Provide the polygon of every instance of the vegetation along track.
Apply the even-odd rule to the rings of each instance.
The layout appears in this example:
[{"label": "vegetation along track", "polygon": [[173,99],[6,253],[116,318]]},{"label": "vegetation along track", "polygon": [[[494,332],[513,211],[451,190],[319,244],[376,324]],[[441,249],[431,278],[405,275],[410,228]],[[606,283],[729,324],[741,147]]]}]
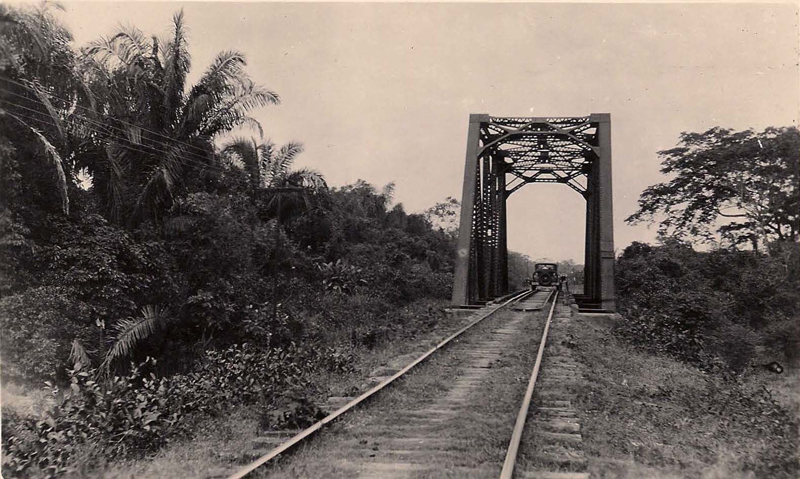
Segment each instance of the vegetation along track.
[{"label": "vegetation along track", "polygon": [[[377,385],[359,397],[350,400],[320,422],[296,435],[234,473],[230,478],[251,477],[498,477],[504,464],[517,463],[516,477],[583,478],[585,466],[580,451],[577,419],[570,412],[568,394],[563,388],[537,392],[536,409],[531,411],[538,436],[548,438],[542,455],[530,454],[530,424],[525,435],[519,422],[529,415],[526,407],[517,415],[521,399],[529,402],[544,353],[552,350],[543,344],[554,312],[558,312],[555,325],[569,317],[569,307],[557,305],[557,294],[551,290],[516,295],[504,303],[476,313],[476,319],[400,370],[386,372],[387,376]],[[545,363],[553,370],[541,376],[549,384],[574,378],[576,367],[559,353]],[[347,412],[347,421],[338,421],[312,441],[312,436]],[[290,448],[297,452],[291,459],[275,461]],[[358,404],[374,396],[369,408],[355,408]],[[402,387],[386,388],[391,382],[402,381]],[[545,305],[551,300],[549,315],[545,318]],[[405,374],[417,365],[418,374]],[[534,363],[534,375],[527,381]],[[503,474],[512,473],[506,465]],[[493,321],[483,321],[493,315]]]}]

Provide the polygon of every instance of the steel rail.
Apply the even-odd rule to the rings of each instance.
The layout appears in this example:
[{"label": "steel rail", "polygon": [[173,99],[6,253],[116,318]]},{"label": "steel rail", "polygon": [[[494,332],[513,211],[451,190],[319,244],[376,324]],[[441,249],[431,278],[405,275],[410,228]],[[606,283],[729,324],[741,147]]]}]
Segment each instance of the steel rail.
[{"label": "steel rail", "polygon": [[383,389],[422,362],[456,338],[510,304],[520,300],[534,292],[527,290],[513,296],[495,308],[461,329],[452,334],[399,371],[390,377],[359,396],[324,418],[291,438],[258,459],[244,466],[231,475],[226,479],[241,479],[281,454],[292,448],[308,437],[313,435],[325,426]]},{"label": "steel rail", "polygon": [[537,356],[524,398],[520,409],[508,448],[503,467],[500,475],[500,479],[512,479],[514,469],[517,455],[530,405],[535,385],[537,379],[552,318],[555,306],[558,300],[558,292],[556,291],[554,296],[551,295],[553,302],[546,322],[539,346]]}]

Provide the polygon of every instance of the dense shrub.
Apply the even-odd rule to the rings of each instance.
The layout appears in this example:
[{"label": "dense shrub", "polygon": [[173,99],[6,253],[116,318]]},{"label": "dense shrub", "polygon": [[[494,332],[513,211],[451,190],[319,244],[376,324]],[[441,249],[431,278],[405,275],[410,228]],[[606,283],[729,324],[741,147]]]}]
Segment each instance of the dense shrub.
[{"label": "dense shrub", "polygon": [[0,327],[3,337],[2,359],[6,378],[10,377],[54,380],[57,376],[62,380],[66,378],[63,374],[59,375],[58,371],[64,371],[70,350],[70,342],[64,338],[88,338],[93,336],[97,326],[88,322],[93,306],[76,299],[77,293],[74,287],[40,286],[9,296],[0,298]]},{"label": "dense shrub", "polygon": [[6,244],[0,245],[6,255],[13,257],[25,272],[22,285],[18,285],[0,299],[0,324],[6,341],[3,350],[4,362],[26,379],[58,379],[63,381],[71,344],[76,338],[99,358],[104,354],[114,326],[120,319],[136,315],[140,307],[147,304],[169,302],[177,293],[177,286],[170,273],[172,262],[161,241],[145,238],[138,240],[131,234],[110,224],[100,216],[91,214],[76,221],[51,220],[52,232],[44,238],[30,238],[31,248],[15,249]]},{"label": "dense shrub", "polygon": [[390,335],[380,319],[391,309],[425,298],[448,298],[452,282],[453,237],[434,229],[423,215],[407,215],[400,204],[389,209],[390,197],[362,181],[354,185],[310,196],[309,216],[325,219],[325,235],[310,238],[319,231],[308,228],[308,216],[302,212],[286,216],[284,226],[260,219],[262,204],[249,198],[245,189],[225,195],[212,191],[193,192],[176,199],[159,229],[147,223],[133,234],[90,212],[68,219],[47,216],[32,230],[18,225],[0,246],[13,263],[20,280],[4,285],[7,296],[0,298],[0,317],[11,346],[2,352],[5,365],[23,379],[47,379],[64,381],[71,342],[76,339],[98,363],[116,339],[117,324],[128,318],[140,318],[141,307],[150,304],[171,312],[172,321],[158,333],[145,336],[130,353],[134,361],[150,355],[159,359],[159,375],[190,371],[204,349],[251,341],[268,348],[319,339],[334,321],[312,324],[311,317],[330,315],[321,304],[338,295],[369,297],[369,307],[355,301],[333,308],[347,330],[352,330],[357,342],[373,345]]},{"label": "dense shrub", "polygon": [[28,418],[21,422],[5,437],[3,446],[5,454],[4,473],[13,472],[15,476],[28,472],[53,477],[68,471],[80,446],[88,444],[99,457],[128,457],[156,449],[165,443],[179,424],[180,414],[174,404],[177,396],[169,381],[144,373],[153,360],[149,360],[131,370],[125,377],[115,377],[105,381],[98,381],[94,370],[82,371],[79,364],[69,372],[70,382],[68,390],[63,392],[48,382],[48,387],[54,396],[62,399],[39,419]]},{"label": "dense shrub", "polygon": [[80,364],[68,372],[70,378],[69,385],[65,391],[49,382],[47,388],[58,401],[40,418],[24,418],[4,416],[3,426],[4,472],[19,475],[33,474],[54,477],[70,470],[77,454],[90,457],[139,457],[148,452],[156,450],[175,437],[187,434],[191,418],[220,414],[232,405],[260,403],[264,410],[264,417],[273,418],[261,425],[272,428],[301,427],[321,414],[320,410],[307,399],[311,386],[308,381],[308,372],[320,367],[330,370],[342,370],[353,358],[343,357],[330,347],[311,353],[296,348],[263,350],[247,344],[232,346],[221,351],[207,351],[200,367],[190,373],[158,378],[155,374],[156,361],[149,357],[139,365],[133,365],[127,374],[106,379],[96,370],[83,370]]},{"label": "dense shrub", "polygon": [[315,366],[296,348],[262,350],[248,344],[231,346],[223,351],[208,351],[199,368],[189,374],[173,376],[173,383],[180,389],[185,391],[183,407],[185,411],[200,411],[213,414],[225,406],[241,403],[267,402],[272,398],[291,391],[305,391],[309,386],[306,373]]},{"label": "dense shrub", "polygon": [[362,269],[349,264],[341,259],[334,262],[322,263],[318,263],[317,267],[322,277],[322,285],[325,291],[349,294],[353,292],[356,286],[367,284],[367,281],[363,277]]},{"label": "dense shrub", "polygon": [[795,315],[783,318],[779,318],[771,322],[765,327],[764,332],[765,343],[770,345],[771,350],[783,355],[787,362],[794,365],[800,364],[800,315]]},{"label": "dense shrub", "polygon": [[798,287],[797,258],[800,252],[774,244],[774,249],[784,254],[765,255],[748,251],[724,250],[697,253],[686,243],[671,241],[656,247],[636,242],[624,250],[617,264],[617,284],[620,309],[626,319],[619,332],[633,341],[648,348],[711,367],[721,364],[737,373],[745,370],[762,347],[768,358],[795,361],[798,354],[793,353],[800,341],[796,316],[798,309]]}]

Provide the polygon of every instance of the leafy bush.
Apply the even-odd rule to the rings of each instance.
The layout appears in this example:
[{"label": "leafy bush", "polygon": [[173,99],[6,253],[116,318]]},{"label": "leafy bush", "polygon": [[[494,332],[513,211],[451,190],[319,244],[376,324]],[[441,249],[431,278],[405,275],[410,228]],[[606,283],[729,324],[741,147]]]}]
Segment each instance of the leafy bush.
[{"label": "leafy bush", "polygon": [[278,348],[265,351],[248,344],[233,345],[222,351],[207,351],[205,358],[197,369],[190,374],[173,376],[172,381],[173,385],[182,392],[183,402],[182,407],[184,412],[197,411],[213,414],[221,411],[221,404],[226,406],[240,403],[267,402],[290,391],[306,390],[310,387],[305,375],[311,368],[311,363],[295,348],[284,349]]},{"label": "leafy bush", "polygon": [[639,345],[644,345],[651,350],[662,353],[666,353],[688,361],[698,360],[705,342],[703,337],[696,328],[691,327],[683,322],[680,316],[659,311],[649,310],[642,311],[632,306],[624,313],[626,321],[623,326],[618,329],[618,333]]},{"label": "leafy bush", "polygon": [[786,317],[780,318],[772,322],[765,328],[764,333],[765,343],[771,345],[772,350],[782,355],[782,359],[794,366],[800,365],[800,316]]},{"label": "leafy bush", "polygon": [[3,335],[3,348],[2,352],[4,365],[11,365],[13,371],[4,371],[7,376],[54,380],[58,377],[63,380],[66,376],[59,376],[56,372],[65,370],[66,362],[70,349],[70,343],[63,339],[77,337],[85,339],[93,336],[96,326],[85,321],[92,308],[90,305],[76,299],[76,289],[69,287],[43,286],[28,289],[13,295],[0,298],[0,329]]},{"label": "leafy bush", "polygon": [[65,393],[48,382],[48,388],[53,396],[61,400],[38,420],[28,418],[18,424],[13,432],[5,438],[4,446],[6,461],[3,465],[6,472],[16,475],[30,473],[54,477],[70,470],[78,447],[90,444],[96,454],[107,457],[130,457],[157,449],[178,431],[180,415],[174,408],[175,396],[168,380],[156,378],[151,372],[148,376],[143,372],[153,366],[153,360],[149,359],[138,366],[133,367],[128,375],[97,382],[95,371],[82,371],[79,363],[70,373],[70,387]]},{"label": "leafy bush", "polygon": [[351,294],[354,290],[356,286],[366,284],[366,280],[362,278],[362,269],[349,264],[341,259],[335,262],[321,263],[316,265],[322,277],[323,290],[340,293]]},{"label": "leafy bush", "polygon": [[623,252],[617,263],[617,285],[620,310],[626,320],[617,332],[638,344],[712,369],[721,364],[729,370],[739,374],[753,361],[760,345],[772,359],[792,357],[798,343],[798,326],[785,318],[794,317],[799,308],[797,291],[798,287],[797,257],[800,253],[775,246],[783,254],[770,256],[736,250],[694,251],[688,244],[669,240],[665,245],[656,247],[635,242]]},{"label": "leafy bush", "polygon": [[292,395],[290,396],[282,396],[272,403],[262,408],[259,423],[259,428],[264,431],[268,430],[303,429],[309,427],[326,416],[325,412],[315,405],[306,397],[302,395]]},{"label": "leafy bush", "polygon": [[83,370],[79,362],[69,373],[69,387],[64,392],[50,382],[46,388],[57,400],[56,404],[39,419],[4,416],[3,447],[5,453],[4,472],[10,475],[39,475],[54,477],[74,469],[78,453],[92,457],[136,458],[159,448],[175,437],[188,433],[189,418],[219,414],[229,406],[242,403],[264,405],[263,427],[278,428],[297,428],[313,422],[322,413],[308,398],[311,388],[307,374],[318,366],[341,370],[353,357],[339,356],[330,347],[318,352],[303,351],[295,347],[263,350],[245,344],[232,346],[221,351],[207,351],[203,361],[194,372],[158,379],[154,373],[156,361],[150,358],[137,365],[133,365],[126,375],[103,379],[97,370]]}]

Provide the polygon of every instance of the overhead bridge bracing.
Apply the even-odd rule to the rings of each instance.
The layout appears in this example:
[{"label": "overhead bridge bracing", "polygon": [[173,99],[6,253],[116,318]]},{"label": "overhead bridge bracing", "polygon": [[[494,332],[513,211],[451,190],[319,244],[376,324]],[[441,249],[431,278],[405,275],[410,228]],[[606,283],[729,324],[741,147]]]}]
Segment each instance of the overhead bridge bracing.
[{"label": "overhead bridge bracing", "polygon": [[[507,234],[506,201],[511,194],[530,183],[562,183],[586,199],[586,224],[584,280],[584,294],[575,297],[584,308],[615,311],[610,119],[610,114],[600,113],[582,117],[527,118],[501,118],[478,113],[470,116],[453,296],[453,305],[479,304],[508,294]],[[553,207],[553,205],[530,205],[534,207]]]}]

